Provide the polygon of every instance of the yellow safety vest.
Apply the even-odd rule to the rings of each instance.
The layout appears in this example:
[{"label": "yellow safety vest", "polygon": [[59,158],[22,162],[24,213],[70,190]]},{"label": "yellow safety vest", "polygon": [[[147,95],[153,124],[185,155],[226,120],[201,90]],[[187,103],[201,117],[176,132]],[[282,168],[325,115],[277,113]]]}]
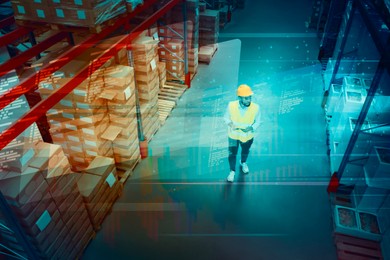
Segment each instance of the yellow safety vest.
[{"label": "yellow safety vest", "polygon": [[231,103],[230,101],[228,108],[230,113],[231,119],[236,128],[241,128],[239,129],[235,129],[231,129],[229,126],[229,133],[228,134],[231,139],[239,140],[242,142],[246,142],[254,137],[254,133],[252,132],[246,132],[246,133],[241,130],[239,130],[247,128],[248,126],[252,126],[255,121],[255,118],[258,112],[259,108],[258,104],[252,103],[248,108],[248,109],[243,116],[240,114],[239,107],[239,101],[232,101]]}]

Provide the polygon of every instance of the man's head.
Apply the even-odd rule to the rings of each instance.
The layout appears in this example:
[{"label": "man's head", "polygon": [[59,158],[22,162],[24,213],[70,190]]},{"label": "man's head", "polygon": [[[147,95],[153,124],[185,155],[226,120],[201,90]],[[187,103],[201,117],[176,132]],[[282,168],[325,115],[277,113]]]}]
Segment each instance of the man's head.
[{"label": "man's head", "polygon": [[237,90],[237,94],[239,101],[240,105],[247,107],[249,107],[251,103],[251,100],[253,93],[251,89],[248,85],[243,84],[239,86]]}]

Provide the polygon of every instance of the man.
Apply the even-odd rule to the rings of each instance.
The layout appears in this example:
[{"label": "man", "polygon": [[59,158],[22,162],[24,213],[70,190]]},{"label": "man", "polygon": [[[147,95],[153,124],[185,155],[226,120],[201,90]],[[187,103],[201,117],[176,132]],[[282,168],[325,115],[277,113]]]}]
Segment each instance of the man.
[{"label": "man", "polygon": [[229,102],[224,118],[225,121],[228,126],[228,134],[229,152],[228,161],[229,159],[230,172],[227,178],[227,182],[233,182],[235,174],[237,152],[240,145],[241,147],[241,168],[243,173],[248,174],[249,170],[248,166],[246,162],[250,148],[253,142],[254,133],[260,124],[260,115],[259,106],[251,101],[253,93],[251,89],[248,85],[243,84],[238,87],[237,92],[238,100],[236,101]]}]

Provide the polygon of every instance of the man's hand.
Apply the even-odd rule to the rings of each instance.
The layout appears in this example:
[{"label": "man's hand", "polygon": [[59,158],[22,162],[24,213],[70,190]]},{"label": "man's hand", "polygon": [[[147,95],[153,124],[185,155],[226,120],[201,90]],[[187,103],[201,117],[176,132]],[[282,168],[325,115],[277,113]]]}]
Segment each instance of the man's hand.
[{"label": "man's hand", "polygon": [[253,133],[253,127],[251,126],[246,127],[248,128],[242,129],[241,130],[246,133],[247,132],[248,132],[252,131]]}]

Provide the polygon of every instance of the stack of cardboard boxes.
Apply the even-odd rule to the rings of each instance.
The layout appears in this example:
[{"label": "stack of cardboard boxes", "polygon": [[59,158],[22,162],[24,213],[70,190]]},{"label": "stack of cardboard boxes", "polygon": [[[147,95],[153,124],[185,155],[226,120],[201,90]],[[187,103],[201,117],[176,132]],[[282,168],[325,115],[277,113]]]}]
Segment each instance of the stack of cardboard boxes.
[{"label": "stack of cardboard boxes", "polygon": [[162,61],[159,61],[158,64],[159,81],[160,90],[162,88],[163,88],[166,82],[166,63]]},{"label": "stack of cardboard boxes", "polygon": [[117,167],[124,170],[132,168],[140,158],[139,143],[137,127],[136,102],[135,88],[134,71],[132,67],[117,65],[105,71],[105,90],[103,94],[107,100],[110,125],[101,137],[112,142],[114,157]]},{"label": "stack of cardboard boxes", "polygon": [[[127,62],[127,52],[124,48],[119,51],[117,55],[107,61],[87,79],[79,85],[61,101],[48,111],[47,116],[50,126],[50,131],[54,142],[61,145],[69,159],[74,171],[83,171],[96,156],[114,157],[118,167],[130,169],[139,159],[139,146],[137,132],[137,123],[135,109],[135,91],[133,67],[114,64]],[[67,82],[86,66],[91,63],[99,63],[99,57],[103,51],[97,48],[88,51],[59,70],[56,75],[67,78],[56,78],[52,76],[40,85],[39,91],[44,98]],[[97,47],[102,48],[116,39],[110,39],[102,43]]]},{"label": "stack of cardboard boxes", "polygon": [[93,27],[101,24],[126,12],[126,5],[124,1],[104,0],[82,1],[84,0],[52,0],[30,1],[12,0],[11,3],[17,20],[27,21],[35,21],[48,23],[74,26],[85,27]]},{"label": "stack of cardboard boxes", "polygon": [[[187,35],[188,57],[188,70],[192,75],[196,74],[198,66],[198,60],[199,38],[199,0],[186,0],[187,14]],[[179,23],[178,26],[173,26],[177,32],[184,36],[184,30],[182,8],[179,4],[173,8],[171,17],[170,18],[171,23],[174,24]]]},{"label": "stack of cardboard boxes", "polygon": [[[19,173],[8,171],[3,172],[0,176],[0,187],[3,194],[21,226],[23,231],[32,243],[34,252],[43,259],[74,259],[81,255],[86,246],[94,235],[91,223],[88,217],[86,209],[76,185],[77,180],[79,176],[70,171],[70,165],[60,146],[41,142],[34,145],[35,155],[23,172]],[[15,244],[17,241],[11,236],[5,238],[2,233],[2,238],[8,241],[14,241],[13,248],[18,248]]]},{"label": "stack of cardboard boxes", "polygon": [[143,133],[147,140],[151,140],[153,134],[160,128],[158,112],[158,95],[160,83],[158,68],[158,41],[149,36],[141,35],[132,44],[132,51],[137,89],[140,102],[141,118]]},{"label": "stack of cardboard boxes", "polygon": [[205,11],[200,13],[199,22],[199,47],[216,44],[218,42],[219,30],[219,13],[218,11],[206,9]]},{"label": "stack of cardboard boxes", "polygon": [[204,59],[203,53],[211,52],[212,54],[216,51],[218,47],[217,42],[218,44],[219,30],[219,13],[218,11],[206,9],[205,11],[200,13],[199,32],[199,47],[200,45],[199,54],[199,60],[208,62],[208,59]]},{"label": "stack of cardboard boxes", "polygon": [[[69,159],[73,170],[80,171],[86,168],[94,157],[98,155],[113,157],[113,152],[110,142],[101,138],[101,134],[105,131],[109,124],[109,119],[107,111],[106,100],[102,99],[98,97],[104,88],[104,77],[103,79],[104,68],[111,66],[115,62],[111,59],[102,66],[102,69],[95,71],[89,78],[84,81],[74,90],[47,112],[47,117],[50,127],[50,132],[53,138],[53,142],[61,145]],[[39,87],[39,91],[42,97],[50,95],[56,90],[60,88],[79,72],[87,66],[94,60],[98,60],[101,50],[92,49],[73,60],[63,67],[57,72],[57,76],[65,78],[50,77],[45,81],[40,83]]]},{"label": "stack of cardboard boxes", "polygon": [[158,105],[150,106],[150,105],[146,103],[142,103],[140,106],[141,114],[141,119],[142,123],[143,133],[147,141],[150,141],[155,133],[156,133],[160,126],[159,114]]},{"label": "stack of cardboard boxes", "polygon": [[94,159],[82,175],[77,184],[82,196],[91,221],[95,231],[99,230],[104,219],[110,211],[116,199],[121,193],[123,187],[118,180],[114,161],[112,158],[102,157],[99,156]]},{"label": "stack of cardboard boxes", "polygon": [[152,105],[157,103],[157,100],[159,88],[159,79],[157,65],[158,67],[158,55],[157,51],[158,47],[158,41],[150,37],[142,35],[135,40],[132,44],[132,50],[134,65],[136,84],[138,92],[138,96],[141,102],[146,102],[152,104]]},{"label": "stack of cardboard boxes", "polygon": [[184,41],[179,39],[172,39],[164,38],[167,35],[163,31],[167,32],[170,29],[165,29],[159,28],[160,35],[160,39],[167,39],[169,40],[162,41],[160,45],[159,54],[160,59],[166,63],[166,77],[168,81],[184,81],[185,76],[184,57]]},{"label": "stack of cardboard boxes", "polygon": [[[115,61],[116,64],[126,66],[130,66],[129,62],[128,53],[126,46],[118,46],[118,50],[119,49],[117,53],[114,57]],[[119,35],[121,36],[112,37],[104,40],[100,42],[97,46],[98,49],[106,50],[110,48],[115,44],[122,40],[124,38],[122,37],[127,37],[127,35]]]}]

